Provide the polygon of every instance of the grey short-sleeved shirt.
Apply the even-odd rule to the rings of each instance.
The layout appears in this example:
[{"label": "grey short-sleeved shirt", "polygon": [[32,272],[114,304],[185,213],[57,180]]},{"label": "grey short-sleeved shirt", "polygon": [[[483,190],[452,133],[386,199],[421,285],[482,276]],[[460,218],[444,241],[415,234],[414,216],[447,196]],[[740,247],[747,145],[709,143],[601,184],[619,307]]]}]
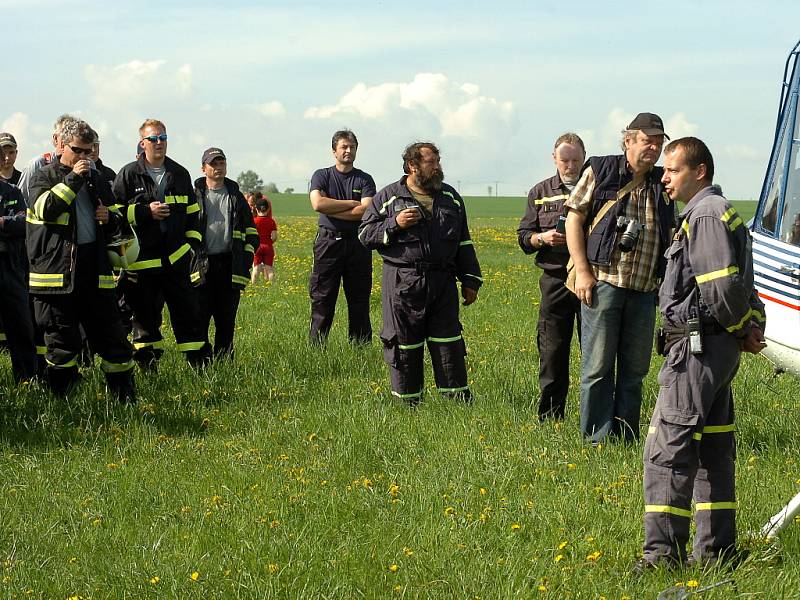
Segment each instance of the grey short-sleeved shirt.
[{"label": "grey short-sleeved shirt", "polygon": [[208,187],[205,205],[206,226],[203,239],[205,244],[207,253],[211,255],[230,252],[232,247],[231,232],[231,219],[233,198],[225,185],[220,188],[214,189]]},{"label": "grey short-sleeved shirt", "polygon": [[75,200],[76,208],[76,240],[78,245],[96,242],[95,210],[90,199],[85,185],[79,191]]}]

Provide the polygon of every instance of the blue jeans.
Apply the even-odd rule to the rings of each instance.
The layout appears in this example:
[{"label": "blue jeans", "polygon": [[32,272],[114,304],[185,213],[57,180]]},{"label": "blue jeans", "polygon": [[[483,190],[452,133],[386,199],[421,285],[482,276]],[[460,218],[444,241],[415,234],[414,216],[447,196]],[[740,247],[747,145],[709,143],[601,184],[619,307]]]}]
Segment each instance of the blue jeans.
[{"label": "blue jeans", "polygon": [[615,286],[599,281],[593,291],[593,304],[591,308],[583,304],[581,310],[582,346],[580,396],[580,425],[584,437],[594,443],[603,441],[609,433],[630,441],[638,439],[643,380],[649,369],[652,351],[655,320],[656,292],[640,292]]}]

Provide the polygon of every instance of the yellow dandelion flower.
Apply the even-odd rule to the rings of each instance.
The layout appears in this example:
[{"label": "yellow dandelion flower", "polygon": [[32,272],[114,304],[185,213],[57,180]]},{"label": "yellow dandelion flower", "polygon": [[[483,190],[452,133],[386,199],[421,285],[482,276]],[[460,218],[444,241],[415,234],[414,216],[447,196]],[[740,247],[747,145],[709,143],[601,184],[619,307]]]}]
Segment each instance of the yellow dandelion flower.
[{"label": "yellow dandelion flower", "polygon": [[159,583],[160,581],[160,577],[156,576],[154,576],[149,580],[150,584],[155,585]]},{"label": "yellow dandelion flower", "polygon": [[73,564],[77,562],[77,557],[72,557],[67,561],[71,564]]},{"label": "yellow dandelion flower", "polygon": [[574,463],[568,463],[567,466],[567,468],[571,470],[576,468],[576,464]]},{"label": "yellow dandelion flower", "polygon": [[199,572],[195,571],[191,573],[190,577],[192,580],[193,581],[197,582],[200,578],[200,576]]},{"label": "yellow dandelion flower", "polygon": [[272,563],[268,565],[268,569],[269,573],[273,574],[278,572],[279,570],[279,565]]},{"label": "yellow dandelion flower", "polygon": [[556,563],[557,563],[564,559],[564,555],[563,554],[559,554],[555,556],[554,561]]},{"label": "yellow dandelion flower", "polygon": [[516,532],[520,530],[521,529],[521,525],[517,523],[515,523],[511,525],[511,530],[512,532]]},{"label": "yellow dandelion flower", "polygon": [[450,506],[449,506],[444,509],[444,514],[449,517],[453,515],[455,511],[454,507]]},{"label": "yellow dandelion flower", "polygon": [[390,485],[389,489],[389,493],[392,497],[396,497],[399,494],[400,490],[400,486],[394,483]]},{"label": "yellow dandelion flower", "polygon": [[569,543],[568,541],[562,541],[558,546],[558,548],[559,550],[563,550]]},{"label": "yellow dandelion flower", "polygon": [[398,565],[393,563],[388,568],[390,572],[395,573],[399,570],[399,566]]},{"label": "yellow dandelion flower", "polygon": [[693,579],[686,582],[686,587],[689,588],[696,588],[699,586],[699,582]]},{"label": "yellow dandelion flower", "polygon": [[485,495],[487,492],[488,491],[484,488],[482,486],[479,490],[479,492],[481,495]]},{"label": "yellow dandelion flower", "polygon": [[401,585],[397,585],[393,588],[395,593],[400,593],[402,590],[403,589]]},{"label": "yellow dandelion flower", "polygon": [[587,561],[594,562],[598,560],[602,555],[602,551],[595,551],[587,556],[586,559]]},{"label": "yellow dandelion flower", "polygon": [[412,556],[414,553],[412,549],[408,547],[404,547],[403,550],[404,555],[408,557]]},{"label": "yellow dandelion flower", "polygon": [[547,590],[546,586],[541,584],[540,584],[537,589],[540,592],[546,592]]}]

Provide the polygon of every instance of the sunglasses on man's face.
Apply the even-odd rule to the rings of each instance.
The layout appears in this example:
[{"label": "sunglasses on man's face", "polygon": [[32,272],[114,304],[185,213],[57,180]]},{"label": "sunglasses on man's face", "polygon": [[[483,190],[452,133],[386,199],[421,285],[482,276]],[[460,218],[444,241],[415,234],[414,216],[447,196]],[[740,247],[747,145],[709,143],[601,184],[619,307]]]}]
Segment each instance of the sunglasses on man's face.
[{"label": "sunglasses on man's face", "polygon": [[168,138],[167,134],[162,134],[158,135],[151,135],[143,137],[143,140],[146,140],[152,143],[156,143],[160,141],[162,142],[166,142]]},{"label": "sunglasses on man's face", "polygon": [[83,155],[87,156],[91,154],[93,150],[93,148],[85,148],[68,145],[72,152],[78,155]]}]

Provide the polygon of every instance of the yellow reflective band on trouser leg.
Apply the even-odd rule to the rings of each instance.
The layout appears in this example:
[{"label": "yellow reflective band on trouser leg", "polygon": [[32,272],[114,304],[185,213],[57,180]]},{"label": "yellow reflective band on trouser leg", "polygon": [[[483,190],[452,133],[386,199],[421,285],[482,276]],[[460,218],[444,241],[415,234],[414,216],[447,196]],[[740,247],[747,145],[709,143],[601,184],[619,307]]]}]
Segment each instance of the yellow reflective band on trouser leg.
[{"label": "yellow reflective band on trouser leg", "polygon": [[423,340],[422,342],[410,344],[399,344],[397,345],[398,349],[403,350],[411,350],[418,349],[423,347],[425,342]]},{"label": "yellow reflective band on trouser leg", "polygon": [[46,359],[47,364],[52,368],[61,369],[77,367],[77,361],[75,357],[65,363],[59,364],[54,363]]},{"label": "yellow reflective band on trouser leg", "polygon": [[436,337],[429,337],[426,339],[430,342],[441,343],[450,343],[458,341],[462,339],[461,335],[456,336],[444,338]]},{"label": "yellow reflective band on trouser leg", "polygon": [[683,509],[667,505],[645,505],[645,513],[665,513],[686,518],[691,518],[692,514],[690,510]]},{"label": "yellow reflective band on trouser leg", "polygon": [[725,502],[704,502],[695,504],[695,509],[698,511],[727,510],[737,510],[739,504],[735,501],[729,501]]},{"label": "yellow reflective band on trouser leg", "polygon": [[64,275],[59,273],[58,274],[30,273],[29,278],[29,285],[31,288],[52,287],[57,287],[55,288],[63,287],[64,283]]},{"label": "yellow reflective band on trouser leg", "polygon": [[134,366],[134,361],[132,360],[122,363],[115,363],[102,359],[101,364],[101,370],[107,373],[118,373],[125,372],[131,370]]},{"label": "yellow reflective band on trouser leg", "polygon": [[47,350],[46,346],[36,346],[36,354],[39,355],[43,356],[45,355]]},{"label": "yellow reflective band on trouser leg", "polygon": [[189,342],[179,343],[176,345],[178,350],[182,352],[187,352],[201,349],[205,346],[206,342],[201,341],[199,342]]},{"label": "yellow reflective band on trouser leg", "polygon": [[134,342],[133,345],[136,350],[140,350],[144,348],[151,347],[155,349],[164,350],[165,348],[165,343],[162,339],[154,342]]},{"label": "yellow reflective band on trouser leg", "polygon": [[[702,439],[702,433],[698,432],[694,432],[692,435],[692,439],[699,441]],[[651,435],[656,433],[656,427],[652,426],[648,426],[648,435]]]},{"label": "yellow reflective band on trouser leg", "polygon": [[451,388],[443,388],[437,387],[438,392],[449,393],[456,393],[466,391],[469,389],[469,386],[463,386],[465,387]]},{"label": "yellow reflective band on trouser leg", "polygon": [[99,275],[98,282],[98,289],[115,289],[115,281],[113,275]]},{"label": "yellow reflective band on trouser leg", "polygon": [[392,389],[391,394],[395,397],[401,399],[418,398],[422,396],[422,391],[413,393],[402,394],[393,390]]}]

